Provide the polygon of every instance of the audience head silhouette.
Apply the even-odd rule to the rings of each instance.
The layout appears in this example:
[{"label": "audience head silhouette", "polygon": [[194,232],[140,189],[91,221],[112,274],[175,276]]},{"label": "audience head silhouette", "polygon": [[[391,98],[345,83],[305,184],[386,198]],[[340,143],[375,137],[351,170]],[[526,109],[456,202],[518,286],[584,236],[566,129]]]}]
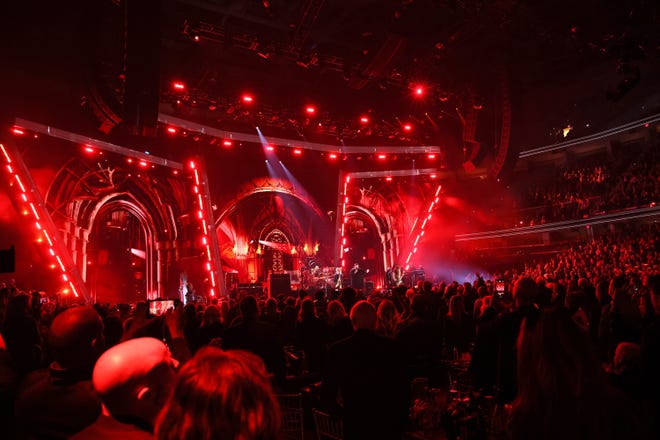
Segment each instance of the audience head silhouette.
[{"label": "audience head silhouette", "polygon": [[157,439],[187,440],[234,439],[268,440],[277,438],[279,433],[279,408],[271,387],[263,362],[255,355],[242,351],[225,351],[212,347],[205,347],[198,351],[195,356],[182,367],[175,381],[173,391],[158,419],[155,433]]},{"label": "audience head silhouette", "polygon": [[74,307],[59,314],[52,322],[48,340],[53,357],[60,367],[68,369],[76,369],[87,368],[91,369],[104,347],[103,328],[103,323],[98,313],[92,307]]},{"label": "audience head silhouette", "polygon": [[367,301],[362,300],[356,303],[351,310],[350,317],[352,323],[355,330],[359,330],[363,329],[368,330],[375,330],[377,321],[377,312],[374,306]]},{"label": "audience head silhouette", "polygon": [[97,361],[93,374],[93,383],[94,387],[101,397],[105,413],[124,423],[131,423],[149,430],[156,416],[162,407],[169,393],[174,376],[174,369],[176,362],[171,356],[170,351],[164,343],[154,338],[145,337],[125,341],[109,349]]}]

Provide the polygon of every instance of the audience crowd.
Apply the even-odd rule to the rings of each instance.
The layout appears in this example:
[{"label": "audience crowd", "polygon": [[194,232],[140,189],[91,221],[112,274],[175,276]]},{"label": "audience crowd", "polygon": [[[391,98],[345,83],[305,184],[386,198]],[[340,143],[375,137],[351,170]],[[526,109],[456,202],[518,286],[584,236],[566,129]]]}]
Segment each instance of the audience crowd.
[{"label": "audience crowd", "polygon": [[660,192],[660,149],[654,148],[639,154],[631,154],[627,151],[615,150],[613,154],[608,156],[599,155],[590,159],[580,158],[580,166],[553,169],[549,168],[526,178],[519,179],[525,186],[513,190],[521,195],[519,205],[519,219],[525,226],[581,218],[607,212],[643,206],[658,202],[657,197]]}]

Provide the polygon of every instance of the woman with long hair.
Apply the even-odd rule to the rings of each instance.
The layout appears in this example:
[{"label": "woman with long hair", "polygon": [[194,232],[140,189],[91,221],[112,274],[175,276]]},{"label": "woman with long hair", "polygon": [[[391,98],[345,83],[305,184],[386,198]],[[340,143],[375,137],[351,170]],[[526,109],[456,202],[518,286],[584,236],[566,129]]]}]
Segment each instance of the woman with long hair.
[{"label": "woman with long hair", "polygon": [[352,335],[353,333],[353,329],[352,324],[348,316],[342,303],[337,300],[333,300],[328,303],[328,315],[327,320],[329,331],[330,343],[343,339]]},{"label": "woman with long hair", "polygon": [[389,299],[385,299],[380,302],[377,311],[377,315],[376,332],[382,336],[393,338],[396,334],[400,321],[399,315],[393,302]]},{"label": "woman with long hair", "polygon": [[254,354],[243,351],[224,351],[214,347],[204,347],[197,352],[195,356],[182,367],[176,378],[172,393],[156,421],[155,438],[159,440],[273,440],[279,437],[280,417],[279,406],[270,384],[263,362]]},{"label": "woman with long hair", "polygon": [[621,438],[632,439],[641,437],[638,421],[626,398],[609,386],[589,340],[588,333],[575,322],[566,308],[558,308],[544,312],[532,328],[531,323],[523,322],[518,341],[518,394],[513,404],[509,427],[511,439],[616,439]]}]

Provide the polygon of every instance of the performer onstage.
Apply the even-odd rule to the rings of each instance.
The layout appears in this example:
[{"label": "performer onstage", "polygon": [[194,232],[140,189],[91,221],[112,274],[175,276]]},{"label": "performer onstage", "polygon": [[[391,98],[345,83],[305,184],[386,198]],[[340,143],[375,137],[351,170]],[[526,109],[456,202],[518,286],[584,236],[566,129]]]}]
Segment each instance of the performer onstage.
[{"label": "performer onstage", "polygon": [[366,271],[360,267],[358,263],[355,263],[353,267],[350,272],[351,282],[351,287],[357,290],[364,290],[365,286],[365,277],[369,270],[367,269]]},{"label": "performer onstage", "polygon": [[343,285],[342,275],[342,271],[341,267],[337,267],[335,270],[335,274],[333,277],[334,288],[337,289],[342,289]]},{"label": "performer onstage", "polygon": [[403,284],[403,280],[404,272],[401,266],[398,265],[393,268],[392,273],[392,283],[393,287],[397,287],[402,285]]}]

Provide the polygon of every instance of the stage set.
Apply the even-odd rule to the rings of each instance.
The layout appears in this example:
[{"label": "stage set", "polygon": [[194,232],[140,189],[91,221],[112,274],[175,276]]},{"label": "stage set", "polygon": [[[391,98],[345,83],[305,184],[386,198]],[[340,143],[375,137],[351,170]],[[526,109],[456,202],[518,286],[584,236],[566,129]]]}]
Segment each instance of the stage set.
[{"label": "stage set", "polygon": [[[229,295],[239,290],[275,295],[299,289],[327,291],[346,286],[369,290],[417,281],[423,277],[422,262],[417,258],[442,196],[443,161],[441,147],[341,147],[269,138],[257,129],[255,134],[229,133],[163,114],[159,126],[170,145],[130,148],[18,118],[2,145],[3,183],[6,188],[6,225],[12,225],[16,260],[16,278],[25,288],[61,294],[89,302],[127,303],[156,298],[203,299]],[[351,273],[356,264],[361,274]]]}]

